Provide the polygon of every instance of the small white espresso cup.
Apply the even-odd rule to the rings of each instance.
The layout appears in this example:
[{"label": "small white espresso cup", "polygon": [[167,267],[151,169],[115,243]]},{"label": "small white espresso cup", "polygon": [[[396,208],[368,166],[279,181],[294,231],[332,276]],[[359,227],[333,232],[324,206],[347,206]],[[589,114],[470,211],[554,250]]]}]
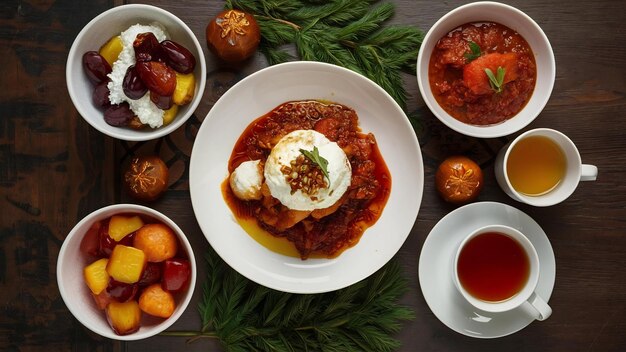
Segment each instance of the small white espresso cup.
[{"label": "small white espresso cup", "polygon": [[[593,181],[597,179],[598,170],[596,166],[587,164],[582,164],[580,155],[576,146],[567,136],[560,132],[552,129],[542,128],[538,128],[525,132],[509,143],[500,150],[496,159],[494,168],[496,179],[500,187],[512,198],[518,201],[531,205],[541,207],[549,206],[557,204],[568,198],[574,191],[577,187],[580,181]],[[534,136],[539,136],[548,138],[555,143],[562,151],[564,155],[566,163],[566,168],[563,178],[555,188],[541,195],[528,195],[518,192],[512,185],[507,172],[507,165],[511,152],[516,145],[522,140]]]},{"label": "small white espresso cup", "polygon": [[[526,236],[516,229],[505,225],[489,225],[478,229],[469,234],[460,244],[454,259],[454,267],[453,278],[455,285],[460,293],[465,299],[469,303],[476,308],[486,312],[498,313],[510,311],[517,308],[526,302],[534,309],[528,310],[524,310],[524,312],[532,312],[534,318],[541,321],[546,319],[551,315],[552,311],[551,307],[535,292],[538,284],[540,269],[540,264],[538,255],[532,243]],[[459,275],[459,257],[468,243],[473,239],[481,235],[494,232],[499,234],[508,236],[520,245],[527,257],[529,266],[528,277],[524,285],[512,296],[503,300],[495,301],[489,301],[477,298],[467,291],[463,285]],[[486,280],[489,281],[487,276]]]}]

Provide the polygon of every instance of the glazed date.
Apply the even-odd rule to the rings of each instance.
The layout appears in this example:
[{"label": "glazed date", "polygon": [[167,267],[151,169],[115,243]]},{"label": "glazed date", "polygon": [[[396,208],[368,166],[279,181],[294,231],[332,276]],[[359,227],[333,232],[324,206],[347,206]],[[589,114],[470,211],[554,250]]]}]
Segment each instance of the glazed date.
[{"label": "glazed date", "polygon": [[163,268],[162,270],[162,262],[157,263],[155,262],[148,262],[137,284],[142,287],[151,285],[152,284],[157,283],[161,280]]},{"label": "glazed date", "polygon": [[161,96],[170,96],[173,94],[176,87],[176,76],[174,70],[172,69],[162,62],[151,61],[149,62],[138,62],[136,65],[136,69],[139,76],[149,90]]},{"label": "glazed date", "polygon": [[178,72],[185,74],[191,73],[194,69],[196,64],[195,56],[187,49],[183,46],[171,40],[164,40],[160,45],[164,60],[167,64],[169,66]]},{"label": "glazed date", "polygon": [[83,55],[82,60],[84,70],[87,76],[92,83],[97,84],[107,81],[108,79],[107,75],[112,71],[110,64],[98,52],[94,51],[88,51]]},{"label": "glazed date", "polygon": [[133,100],[139,99],[145,95],[148,89],[144,83],[139,76],[134,64],[128,67],[128,68],[124,78],[122,86],[125,95],[129,98]]},{"label": "glazed date", "polygon": [[167,110],[171,108],[173,104],[172,96],[161,96],[157,94],[154,92],[150,92],[150,98],[153,103],[160,109],[165,110]]},{"label": "glazed date", "polygon": [[161,48],[157,39],[153,33],[148,32],[146,33],[141,33],[137,35],[135,41],[133,42],[133,46],[135,53],[135,57],[137,62],[144,62],[156,60],[159,58]]},{"label": "glazed date", "polygon": [[92,99],[95,106],[102,107],[107,107],[111,104],[109,98],[110,92],[108,86],[108,81],[104,81],[97,85],[94,89],[92,95]]},{"label": "glazed date", "polygon": [[132,111],[127,103],[123,103],[118,105],[113,105],[106,109],[104,113],[104,117],[105,121],[110,125],[115,126],[126,126],[133,117],[135,115]]},{"label": "glazed date", "polygon": [[134,298],[138,291],[138,286],[135,282],[134,284],[129,284],[117,281],[111,278],[108,285],[106,289],[110,296],[115,299],[119,302],[126,302]]}]

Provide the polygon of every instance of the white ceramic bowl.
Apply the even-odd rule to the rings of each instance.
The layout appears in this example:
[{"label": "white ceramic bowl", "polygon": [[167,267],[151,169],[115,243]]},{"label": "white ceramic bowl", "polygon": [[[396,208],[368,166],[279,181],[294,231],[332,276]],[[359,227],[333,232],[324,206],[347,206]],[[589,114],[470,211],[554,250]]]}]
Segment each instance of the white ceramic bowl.
[{"label": "white ceramic bowl", "polygon": [[[76,37],[69,52],[66,68],[66,81],[69,94],[74,105],[83,118],[96,129],[105,134],[118,139],[130,141],[142,141],[154,139],[167,135],[185,123],[194,111],[200,102],[204,91],[206,80],[206,63],[202,47],[189,27],[181,20],[169,12],[155,6],[136,4],[115,7],[97,16],[86,25]],[[196,57],[196,67],[194,71],[196,82],[194,99],[188,104],[180,107],[177,115],[173,122],[166,126],[154,129],[147,127],[141,130],[134,130],[130,128],[111,126],[104,121],[103,109],[95,106],[92,101],[93,84],[89,81],[84,72],[82,64],[82,55],[88,51],[96,51],[112,37],[118,35],[132,25],[137,24],[149,24],[155,22],[161,23],[166,29],[171,39],[187,48]]]},{"label": "white ceramic bowl", "polygon": [[[75,225],[64,241],[59,253],[57,264],[57,281],[60,293],[66,305],[70,311],[85,327],[98,334],[105,337],[118,340],[137,340],[147,338],[162,332],[174,323],[183,313],[191,300],[195,286],[197,271],[195,259],[191,246],[184,233],[173,221],[163,214],[153,209],[138,205],[130,204],[117,204],[98,209],[85,217]],[[81,250],[81,243],[89,228],[96,222],[121,213],[142,215],[155,219],[170,227],[176,234],[191,264],[191,275],[189,285],[186,291],[175,295],[176,307],[173,314],[166,320],[148,317],[144,312],[141,328],[136,332],[128,335],[117,335],[107,323],[105,312],[97,308],[83,277],[83,270],[92,258]]]},{"label": "white ceramic bowl", "polygon": [[[247,77],[228,90],[215,104],[203,122],[195,140],[190,163],[190,189],[193,208],[201,229],[216,252],[233,268],[246,277],[258,283],[277,290],[298,293],[320,293],[342,288],[368,277],[393,257],[403,244],[415,223],[423,193],[424,171],[420,148],[414,132],[406,116],[394,100],[380,87],[368,79],[348,69],[324,63],[299,61],[272,66],[259,71]],[[312,99],[330,101],[348,106],[356,111],[362,131],[373,133],[391,176],[392,182],[390,196],[381,216],[375,224],[366,230],[356,245],[332,259],[311,259],[304,260],[275,253],[258,243],[242,229],[224,200],[220,186],[229,175],[227,165],[234,146],[241,134],[252,121],[288,101]]]},{"label": "white ceramic bowl", "polygon": [[[548,39],[540,27],[527,15],[521,11],[511,6],[495,2],[476,2],[461,6],[449,12],[435,23],[426,34],[420,49],[417,62],[417,78],[420,91],[426,104],[437,118],[453,130],[466,135],[482,138],[493,138],[507,135],[517,132],[533,121],[547,104],[554,85],[556,71],[554,55]],[[517,115],[499,124],[481,126],[466,124],[449,115],[446,111],[439,106],[432,93],[428,77],[428,68],[431,55],[438,40],[452,30],[466,23],[473,22],[486,22],[494,22],[504,25],[518,32],[528,43],[534,53],[537,69],[537,76],[535,88],[529,101]]]}]

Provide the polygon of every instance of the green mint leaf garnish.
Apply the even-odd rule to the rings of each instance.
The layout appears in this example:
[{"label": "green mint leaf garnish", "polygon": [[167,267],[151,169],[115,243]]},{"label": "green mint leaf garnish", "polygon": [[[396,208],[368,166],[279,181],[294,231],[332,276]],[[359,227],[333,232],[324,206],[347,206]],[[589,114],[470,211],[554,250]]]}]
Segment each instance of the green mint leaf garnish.
[{"label": "green mint leaf garnish", "polygon": [[476,43],[472,41],[469,41],[468,44],[470,48],[470,52],[465,53],[464,56],[467,60],[467,64],[468,63],[476,59],[482,55],[481,51],[480,46]]},{"label": "green mint leaf garnish", "polygon": [[488,68],[485,68],[484,70],[489,79],[489,83],[492,89],[497,93],[498,93],[502,92],[504,81],[505,74],[506,70],[503,67],[499,66],[496,75]]},{"label": "green mint leaf garnish", "polygon": [[308,151],[300,148],[300,152],[313,163],[317,165],[321,170],[328,180],[330,187],[330,180],[327,168],[328,164],[327,160],[319,154],[319,149],[314,145],[313,151]]}]

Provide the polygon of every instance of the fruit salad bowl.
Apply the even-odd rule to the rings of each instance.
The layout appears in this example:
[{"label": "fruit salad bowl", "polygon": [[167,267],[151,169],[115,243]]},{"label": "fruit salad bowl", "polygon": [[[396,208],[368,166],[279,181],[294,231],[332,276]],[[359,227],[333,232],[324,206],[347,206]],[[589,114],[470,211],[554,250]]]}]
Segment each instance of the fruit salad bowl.
[{"label": "fruit salad bowl", "polygon": [[[77,36],[70,49],[66,65],[66,80],[68,92],[75,107],[84,120],[100,132],[118,139],[130,141],[142,141],[155,139],[166,135],[183,125],[193,113],[200,102],[203,94],[206,80],[206,64],[201,45],[189,27],[176,16],[158,7],[139,4],[130,4],[116,7],[102,13],[86,24]],[[187,75],[180,75],[180,67],[172,67],[177,72],[169,71],[176,74],[177,89],[184,86],[179,79],[183,76],[190,76],[194,79],[184,81],[189,93],[184,102],[179,105],[176,101],[172,106],[176,108],[167,119],[167,111],[163,118],[164,125],[132,124],[121,127],[105,122],[104,113],[108,106],[103,100],[108,93],[94,93],[99,84],[93,81],[84,66],[84,55],[89,52],[99,54],[106,58],[111,56],[110,51],[102,52],[117,46],[110,44],[112,40],[130,27],[138,24],[148,26],[155,25],[163,29],[169,45],[165,44],[165,40],[159,39],[162,45],[170,50],[176,45],[181,46],[195,58],[195,64]],[[130,46],[129,54],[125,56],[122,42],[118,43],[116,53],[111,61],[131,57],[135,57],[136,52],[131,38],[125,46]],[[110,64],[113,71],[109,76],[103,75],[102,80],[110,79],[118,82],[126,79],[125,69],[119,69],[117,75],[114,65]],[[157,99],[151,96],[155,89],[150,88],[147,94],[151,97],[142,105],[141,110],[158,111],[156,107],[146,107],[150,101],[158,105]],[[160,67],[162,62],[169,63],[159,57],[153,59]],[[140,66],[147,66],[145,62],[133,62],[138,71]],[[131,105],[133,112],[137,112],[140,108]],[[139,97],[132,97],[133,101],[140,101]],[[159,106],[163,111],[167,110]]]},{"label": "fruit salad bowl", "polygon": [[120,340],[139,340],[158,334],[173,324],[184,312],[192,297],[196,280],[196,262],[191,246],[182,230],[167,216],[153,209],[133,204],[118,204],[105,207],[92,212],[75,225],[64,241],[59,253],[57,264],[57,280],[60,293],[68,309],[85,327],[104,337]]}]

